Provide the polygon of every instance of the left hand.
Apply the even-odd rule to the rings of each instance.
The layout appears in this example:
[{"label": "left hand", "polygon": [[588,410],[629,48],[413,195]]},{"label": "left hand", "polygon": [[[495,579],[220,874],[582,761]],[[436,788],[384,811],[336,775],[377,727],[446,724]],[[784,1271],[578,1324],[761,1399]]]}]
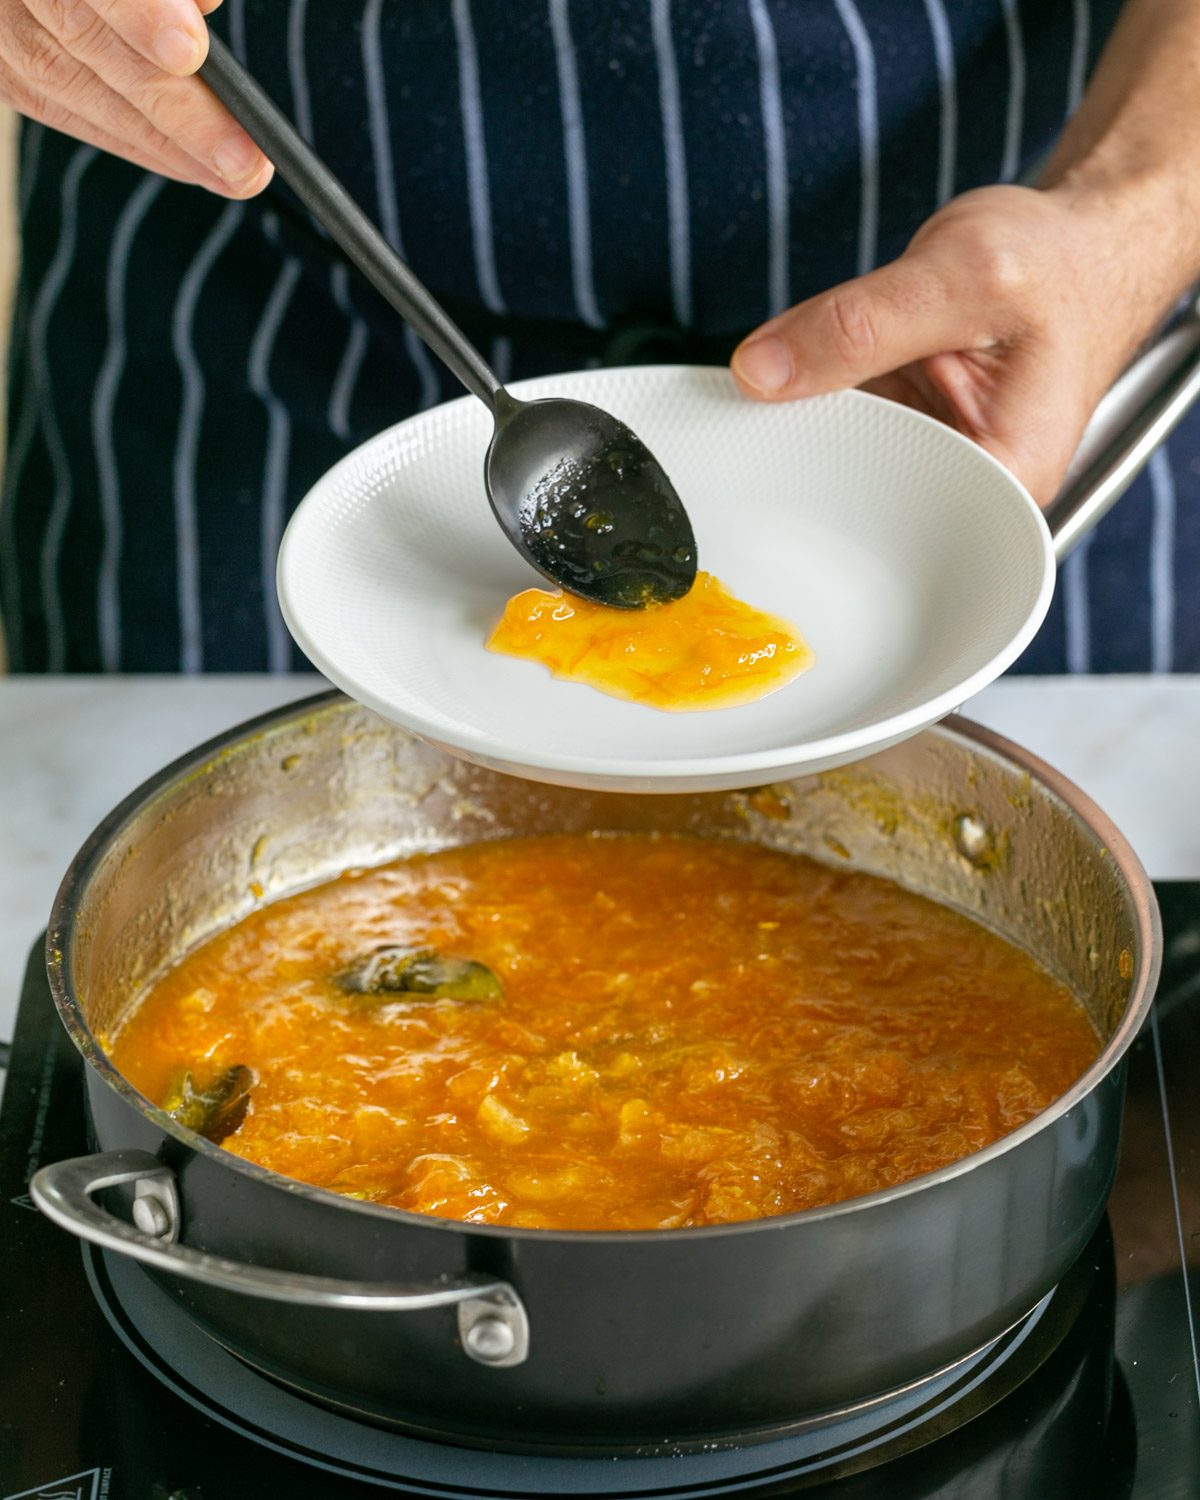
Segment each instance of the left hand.
[{"label": "left hand", "polygon": [[1172,226],[1152,223],[1154,215],[1126,213],[1114,198],[1061,188],[1046,191],[1000,186],[976,190],[952,201],[923,225],[901,258],[800,304],[754,331],[733,354],[732,372],[748,396],[779,402],[856,385],[929,413],[974,439],[1015,473],[1042,505],[1054,495],[1097,402],[1170,305],[1179,264],[1172,260]]},{"label": "left hand", "polygon": [[272,164],[196,75],[207,53],[208,33],[204,18],[220,0],[0,0],[0,100],[31,118],[176,181],[199,185],[228,198],[245,199],[264,189],[272,176]]}]

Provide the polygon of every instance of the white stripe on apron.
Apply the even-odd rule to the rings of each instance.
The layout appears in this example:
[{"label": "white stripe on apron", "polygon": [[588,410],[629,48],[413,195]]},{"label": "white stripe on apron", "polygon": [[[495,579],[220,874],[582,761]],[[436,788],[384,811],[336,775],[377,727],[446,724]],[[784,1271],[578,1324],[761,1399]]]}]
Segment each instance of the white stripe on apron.
[{"label": "white stripe on apron", "polygon": [[858,275],[863,275],[874,268],[877,255],[879,201],[879,137],[875,58],[871,41],[853,0],[834,0],[835,7],[850,40],[855,55],[857,75],[857,111],[859,139],[861,190],[858,241]]},{"label": "white stripe on apron", "polygon": [[126,295],[128,264],[133,241],[149,210],[166,183],[162,177],[146,176],[133,192],[115,224],[106,275],[105,297],[109,340],[93,394],[91,424],[98,479],[98,494],[103,526],[103,539],[97,574],[97,627],[101,670],[114,673],[120,669],[121,645],[121,621],[119,591],[119,572],[123,535],[120,477],[116,459],[113,429],[114,408],[126,361]]},{"label": "white stripe on apron", "polygon": [[511,378],[513,353],[512,339],[505,336],[498,336],[492,340],[490,364],[493,371],[501,384],[507,385]]},{"label": "white stripe on apron", "polygon": [[1001,0],[1006,28],[1009,71],[1009,81],[1003,155],[1000,170],[1000,180],[1007,183],[1015,181],[1020,169],[1026,77],[1026,63],[1018,0]]},{"label": "white stripe on apron", "polygon": [[229,27],[230,47],[235,56],[245,65],[247,60],[245,30],[244,0],[229,0]]},{"label": "white stripe on apron", "polygon": [[939,163],[937,186],[937,205],[941,206],[953,196],[955,181],[957,134],[957,84],[952,36],[942,0],[924,0],[933,40],[940,92],[940,110]]},{"label": "white stripe on apron", "polygon": [[1148,467],[1153,505],[1150,548],[1151,670],[1158,673],[1171,672],[1174,658],[1174,619],[1175,597],[1174,574],[1176,498],[1174,480],[1167,446],[1163,445],[1153,452]]},{"label": "white stripe on apron", "polygon": [[747,0],[755,38],[760,84],[760,100],[765,150],[768,223],[768,316],[776,316],[789,306],[789,271],[790,249],[788,169],[778,54],[775,35],[766,0]]},{"label": "white stripe on apron", "polygon": [[61,189],[62,217],[59,244],[35,306],[31,330],[30,359],[37,387],[41,426],[54,476],[54,489],[45,531],[40,562],[40,581],[47,632],[47,671],[62,672],[66,664],[66,631],[57,575],[60,548],[73,497],[73,473],[54,408],[46,341],[51,316],[71,268],[75,248],[78,217],[78,201],[83,175],[99,153],[94,147],[84,146],[75,152],[64,174]]},{"label": "white stripe on apron", "polygon": [[288,19],[287,39],[289,74],[293,95],[293,121],[301,136],[311,144],[313,140],[313,131],[310,93],[308,85],[305,57],[306,0],[291,0]]},{"label": "white stripe on apron", "polygon": [[652,31],[658,71],[661,115],[666,169],[670,264],[673,308],[676,323],[685,328],[692,326],[692,308],[688,184],[679,79],[670,21],[670,0],[651,0]]},{"label": "white stripe on apron", "polygon": [[[366,0],[362,26],[362,51],[380,226],[385,237],[400,256],[404,254],[395,189],[394,169],[380,39],[380,20],[382,0]],[[426,409],[436,404],[440,398],[440,382],[428,351],[410,327],[406,325],[404,339],[406,349],[416,369],[420,382],[419,407]]]},{"label": "white stripe on apron", "polygon": [[[344,442],[351,442],[349,410],[358,376],[369,341],[365,322],[354,310],[349,296],[347,264],[339,261],[330,268],[330,297],[349,322],[347,340],[332,383],[326,409],[326,424],[330,431]],[[306,48],[307,0],[291,0],[288,21],[288,70],[293,100],[294,122],[299,133],[312,145],[316,142],[307,69]],[[313,221],[315,230],[328,242],[328,235],[321,225]]]},{"label": "white stripe on apron", "polygon": [[331,293],[335,304],[347,319],[349,326],[347,340],[331,389],[327,409],[327,425],[336,436],[348,443],[352,441],[350,409],[359,374],[369,341],[369,334],[365,321],[354,309],[350,300],[348,280],[350,271],[343,262],[332,266],[330,277]]},{"label": "white stripe on apron", "polygon": [[287,255],[274,284],[249,347],[247,382],[266,408],[268,420],[260,514],[260,572],[267,637],[268,670],[277,675],[289,671],[291,656],[290,638],[278,606],[275,583],[276,560],[283,529],[291,432],[291,420],[286,403],[273,391],[270,382],[270,362],[275,342],[302,270],[297,257]]},{"label": "white stripe on apron", "polygon": [[[1064,596],[1065,642],[1067,670],[1073,673],[1087,673],[1091,666],[1090,611],[1088,555],[1095,533],[1090,533],[1078,544],[1061,569]],[[1073,114],[1081,101],[1085,82],[1090,24],[1089,0],[1074,0],[1075,29],[1069,68],[1067,94],[1067,115]]]},{"label": "white stripe on apron", "polygon": [[1079,541],[1060,569],[1064,609],[1066,667],[1069,673],[1086,674],[1091,667],[1090,608],[1088,573],[1088,555],[1095,533],[1089,533]]},{"label": "white stripe on apron", "polygon": [[380,23],[382,0],[367,0],[363,13],[362,36],[362,54],[380,225],[384,237],[400,255],[404,254],[395,192],[394,173],[380,39]]},{"label": "white stripe on apron", "polygon": [[206,279],[244,217],[246,207],[240,202],[229,202],[202,243],[180,282],[171,319],[172,345],[181,374],[183,389],[173,460],[173,496],[176,536],[176,570],[180,639],[180,671],[198,674],[204,667],[195,474],[205,396],[204,372],[192,346],[192,328],[197,303]]},{"label": "white stripe on apron", "polygon": [[592,256],[589,190],[586,145],[575,50],[569,26],[567,0],[549,0],[549,13],[556,54],[566,178],[573,293],[577,313],[586,325],[595,328],[603,326],[595,291]]},{"label": "white stripe on apron", "polygon": [[1090,40],[1090,15],[1089,0],[1074,0],[1074,21],[1075,27],[1068,80],[1068,113],[1074,113],[1082,99],[1086,82],[1088,56]]},{"label": "white stripe on apron", "polygon": [[458,48],[460,105],[467,169],[469,207],[477,281],[485,306],[494,314],[504,313],[505,305],[498,281],[491,214],[489,182],[476,44],[470,16],[469,0],[452,0],[451,10]]}]

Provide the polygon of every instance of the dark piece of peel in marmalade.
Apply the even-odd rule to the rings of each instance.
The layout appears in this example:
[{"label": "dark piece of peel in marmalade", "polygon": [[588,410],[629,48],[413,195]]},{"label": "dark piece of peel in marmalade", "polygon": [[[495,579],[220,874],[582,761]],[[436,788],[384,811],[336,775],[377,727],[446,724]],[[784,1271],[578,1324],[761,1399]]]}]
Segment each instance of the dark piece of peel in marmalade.
[{"label": "dark piece of peel in marmalade", "polygon": [[254,1081],[254,1074],[244,1065],[235,1065],[221,1072],[204,1088],[197,1087],[191,1070],[186,1070],[172,1084],[162,1104],[163,1109],[178,1123],[217,1144],[236,1132],[244,1122]]},{"label": "dark piece of peel in marmalade", "polygon": [[431,948],[384,945],[372,951],[335,977],[338,987],[348,995],[366,998],[404,995],[434,999],[444,998],[474,1002],[495,1001],[503,999],[503,987],[491,969],[476,960],[444,955]]}]

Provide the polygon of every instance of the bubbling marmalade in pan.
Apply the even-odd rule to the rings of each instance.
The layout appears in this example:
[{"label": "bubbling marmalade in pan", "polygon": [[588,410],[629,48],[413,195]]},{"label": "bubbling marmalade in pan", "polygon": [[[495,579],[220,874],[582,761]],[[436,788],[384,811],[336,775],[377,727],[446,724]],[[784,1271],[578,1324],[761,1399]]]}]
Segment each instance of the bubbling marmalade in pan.
[{"label": "bubbling marmalade in pan", "polygon": [[423,855],[342,878],[261,908],[187,957],[150,991],[111,1043],[112,1061],[144,1094],[232,1152],[294,1178],[401,1209],[481,1223],[588,1230],[644,1229],[720,1223],[785,1213],[866,1193],[948,1164],[1022,1125],[1070,1087],[1098,1054],[1099,1040],[1078,1002],[1028,956],[964,917],[884,881],[749,844],[658,835],[565,835],[484,843]]}]

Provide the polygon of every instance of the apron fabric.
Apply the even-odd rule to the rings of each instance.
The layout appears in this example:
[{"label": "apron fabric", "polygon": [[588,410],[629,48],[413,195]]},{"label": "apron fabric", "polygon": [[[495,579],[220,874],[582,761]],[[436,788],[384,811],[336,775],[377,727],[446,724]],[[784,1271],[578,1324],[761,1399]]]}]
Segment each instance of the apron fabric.
[{"label": "apron fabric", "polygon": [[[226,1],[212,21],[507,380],[599,364],[724,361],[744,333],[781,308],[896,255],[938,204],[970,187],[1018,178],[1047,147],[1078,100],[1120,0],[470,0]],[[277,612],[273,580],[276,549],[288,515],[313,481],[351,447],[403,417],[460,393],[453,379],[346,263],[282,185],[243,205],[159,179],[38,125],[24,126],[19,157],[23,253],[10,356],[8,452],[0,511],[0,598],[12,671],[287,671],[306,665]],[[1200,610],[1189,597],[1200,559],[1200,416],[1185,423],[1129,494],[1064,567],[1051,616],[1018,671],[1131,671],[1200,669]]]}]

